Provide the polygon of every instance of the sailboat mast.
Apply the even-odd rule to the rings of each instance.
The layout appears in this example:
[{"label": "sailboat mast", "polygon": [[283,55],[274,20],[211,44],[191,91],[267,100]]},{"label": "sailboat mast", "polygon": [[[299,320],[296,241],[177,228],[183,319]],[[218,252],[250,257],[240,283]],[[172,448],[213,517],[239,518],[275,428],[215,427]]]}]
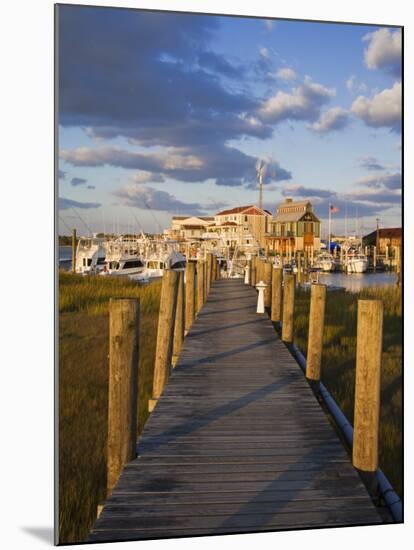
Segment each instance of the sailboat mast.
[{"label": "sailboat mast", "polygon": [[331,252],[331,248],[330,244],[331,240],[331,204],[329,204],[328,221],[328,250],[329,254]]},{"label": "sailboat mast", "polygon": [[348,236],[348,228],[347,211],[347,203],[345,206],[345,237],[347,240]]}]

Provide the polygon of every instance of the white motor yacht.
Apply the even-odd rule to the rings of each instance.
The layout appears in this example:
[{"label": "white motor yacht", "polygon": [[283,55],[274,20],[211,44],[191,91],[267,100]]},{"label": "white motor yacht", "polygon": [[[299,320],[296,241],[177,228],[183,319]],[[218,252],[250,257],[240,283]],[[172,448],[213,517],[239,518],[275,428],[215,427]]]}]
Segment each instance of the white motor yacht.
[{"label": "white motor yacht", "polygon": [[368,265],[368,260],[366,256],[362,254],[357,253],[348,256],[345,260],[345,268],[347,273],[363,273],[367,271]]},{"label": "white motor yacht", "polygon": [[83,275],[98,273],[104,269],[105,261],[105,243],[104,238],[92,237],[81,237],[78,242],[76,253],[75,272]]},{"label": "white motor yacht", "polygon": [[132,277],[139,274],[144,270],[145,266],[143,259],[140,253],[140,244],[139,239],[120,237],[112,241],[106,243],[105,265],[101,273],[102,275],[121,276],[125,276]]},{"label": "white motor yacht", "polygon": [[331,272],[335,271],[336,267],[336,261],[334,257],[330,254],[328,253],[321,253],[316,259],[314,266],[315,268],[320,269],[325,272]]},{"label": "white motor yacht", "polygon": [[162,277],[165,269],[170,269],[180,271],[184,271],[186,266],[186,257],[177,249],[179,244],[175,241],[168,241],[166,240],[158,242],[154,241],[150,244],[143,260],[144,268],[140,273],[135,276],[131,277],[138,282],[149,282],[147,281],[158,279]]}]

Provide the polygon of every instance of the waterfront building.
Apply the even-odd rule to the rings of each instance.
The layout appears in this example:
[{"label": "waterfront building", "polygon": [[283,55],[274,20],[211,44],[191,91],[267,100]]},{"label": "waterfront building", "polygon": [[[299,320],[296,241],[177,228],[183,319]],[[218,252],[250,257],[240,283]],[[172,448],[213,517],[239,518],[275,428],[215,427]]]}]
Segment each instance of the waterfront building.
[{"label": "waterfront building", "polygon": [[364,247],[377,246],[377,254],[386,254],[395,247],[401,246],[402,242],[402,228],[380,228],[375,230],[362,238],[362,246]]},{"label": "waterfront building", "polygon": [[321,223],[313,211],[312,205],[308,200],[299,201],[295,201],[291,198],[287,198],[284,202],[277,207],[275,216],[272,220],[270,226],[270,230],[266,238],[267,242],[266,251],[283,254],[293,254],[298,251],[303,251],[307,250],[313,253],[319,251],[320,247]]},{"label": "waterfront building", "polygon": [[215,215],[215,225],[216,229],[222,236],[223,240],[227,246],[233,248],[237,246],[246,250],[252,247],[266,248],[266,235],[269,230],[272,217],[271,213],[254,205],[247,205],[221,211]]},{"label": "waterfront building", "polygon": [[197,241],[202,239],[204,234],[207,232],[209,227],[214,225],[215,220],[214,216],[173,216],[171,228],[166,230],[165,233],[167,237],[180,241],[180,242]]}]

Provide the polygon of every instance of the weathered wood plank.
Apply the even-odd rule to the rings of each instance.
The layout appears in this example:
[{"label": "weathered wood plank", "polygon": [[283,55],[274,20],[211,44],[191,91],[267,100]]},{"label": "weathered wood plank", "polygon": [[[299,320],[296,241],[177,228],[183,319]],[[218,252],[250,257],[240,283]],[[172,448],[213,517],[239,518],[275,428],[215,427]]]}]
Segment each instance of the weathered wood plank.
[{"label": "weathered wood plank", "polygon": [[138,457],[126,466],[90,537],[90,542],[264,531],[268,530],[378,523],[382,522],[348,456],[295,361],[276,333],[267,315],[256,314],[256,291],[239,280],[217,280],[185,339],[177,364],[137,445]]}]

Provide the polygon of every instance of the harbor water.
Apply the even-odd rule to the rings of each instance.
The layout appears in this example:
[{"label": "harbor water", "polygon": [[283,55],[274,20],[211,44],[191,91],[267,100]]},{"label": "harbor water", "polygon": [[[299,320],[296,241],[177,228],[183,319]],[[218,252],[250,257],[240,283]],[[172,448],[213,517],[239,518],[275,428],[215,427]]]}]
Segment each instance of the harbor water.
[{"label": "harbor water", "polygon": [[396,284],[397,277],[396,273],[387,271],[388,272],[379,272],[375,273],[371,272],[365,273],[354,273],[350,274],[340,273],[319,273],[318,279],[321,284],[324,284],[342,287],[351,292],[358,292],[367,287],[373,287],[377,286],[379,287]]}]

